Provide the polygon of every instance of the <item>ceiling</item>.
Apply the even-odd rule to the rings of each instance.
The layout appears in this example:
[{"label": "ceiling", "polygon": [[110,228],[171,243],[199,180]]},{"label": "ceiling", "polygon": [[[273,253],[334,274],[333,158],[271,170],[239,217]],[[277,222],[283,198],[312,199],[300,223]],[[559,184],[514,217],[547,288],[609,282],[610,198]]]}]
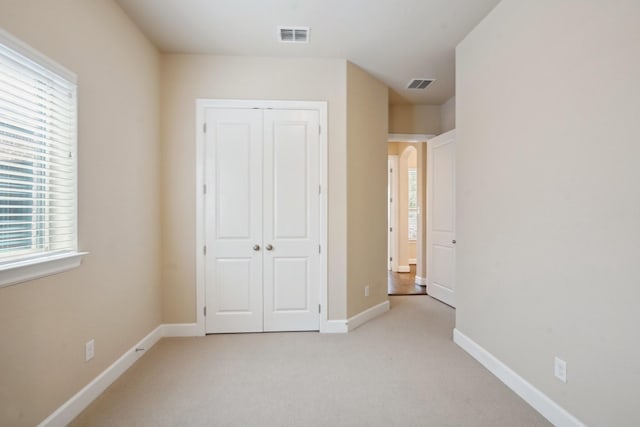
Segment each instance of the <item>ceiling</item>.
[{"label": "ceiling", "polygon": [[[440,105],[455,94],[455,47],[489,12],[500,0],[115,0],[162,52],[228,55],[285,57],[344,58],[359,66],[389,86],[391,103],[429,104]],[[310,44],[278,43],[278,26],[311,26]],[[412,78],[437,79],[425,90],[413,90],[405,89]]]}]

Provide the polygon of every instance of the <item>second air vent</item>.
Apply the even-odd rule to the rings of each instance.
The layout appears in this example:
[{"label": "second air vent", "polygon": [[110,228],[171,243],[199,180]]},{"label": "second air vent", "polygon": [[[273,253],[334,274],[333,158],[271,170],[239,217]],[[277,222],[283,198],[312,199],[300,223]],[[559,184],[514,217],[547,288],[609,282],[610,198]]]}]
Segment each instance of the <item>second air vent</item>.
[{"label": "second air vent", "polygon": [[309,43],[309,39],[310,27],[278,27],[279,41],[285,43]]},{"label": "second air vent", "polygon": [[409,83],[407,87],[409,89],[426,89],[429,85],[435,81],[435,79],[414,79],[409,82]]}]

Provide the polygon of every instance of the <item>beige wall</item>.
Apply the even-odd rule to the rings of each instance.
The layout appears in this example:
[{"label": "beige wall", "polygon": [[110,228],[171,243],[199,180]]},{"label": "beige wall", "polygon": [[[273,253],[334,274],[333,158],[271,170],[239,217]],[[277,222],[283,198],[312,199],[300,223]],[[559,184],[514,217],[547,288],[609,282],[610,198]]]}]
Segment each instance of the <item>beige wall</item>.
[{"label": "beige wall", "polygon": [[[348,255],[348,282],[347,297],[348,305],[347,316],[350,317],[387,300],[387,207],[386,196],[387,178],[388,88],[383,84],[352,63],[347,63],[347,147]],[[366,285],[370,285],[370,297],[364,297],[364,289]]]},{"label": "beige wall", "polygon": [[441,121],[440,130],[442,134],[449,131],[455,129],[456,125],[455,120],[455,109],[456,107],[455,96],[454,96],[440,106]]},{"label": "beige wall", "polygon": [[441,111],[440,106],[434,105],[419,105],[395,104],[389,106],[389,133],[396,133],[431,134],[436,135],[440,133],[441,121]]},{"label": "beige wall", "polygon": [[162,55],[162,86],[163,94],[161,122],[163,169],[162,183],[163,193],[163,223],[164,249],[162,270],[164,295],[163,320],[168,323],[194,322],[196,317],[195,304],[196,279],[195,256],[195,99],[202,98],[327,101],[329,126],[328,145],[329,180],[328,199],[328,249],[329,319],[344,319],[346,315],[347,242],[346,135],[346,61],[335,59],[295,59],[183,55]]},{"label": "beige wall", "polygon": [[[160,323],[159,248],[159,172],[158,149],[159,58],[155,49],[112,1],[69,0],[56,2],[41,0],[1,0],[0,26],[79,75],[79,245],[81,250],[90,252],[79,269],[53,276],[0,289],[0,426],[34,426],[49,415]],[[84,344],[95,338],[95,359],[84,362]]]},{"label": "beige wall", "polygon": [[[457,328],[589,426],[640,426],[637,398],[640,381],[640,345],[638,341],[640,286],[640,194],[639,190],[640,128],[640,56],[637,49],[640,38],[640,3],[636,1],[530,0],[503,0],[457,48],[457,241]],[[552,374],[554,355],[568,361],[568,383],[562,384]]]}]

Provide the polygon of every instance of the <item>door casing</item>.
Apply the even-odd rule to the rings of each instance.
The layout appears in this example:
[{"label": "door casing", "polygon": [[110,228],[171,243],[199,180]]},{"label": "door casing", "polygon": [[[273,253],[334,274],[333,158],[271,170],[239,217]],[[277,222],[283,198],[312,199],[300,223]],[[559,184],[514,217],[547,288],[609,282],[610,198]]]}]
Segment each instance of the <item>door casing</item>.
[{"label": "door casing", "polygon": [[327,253],[327,217],[328,168],[327,153],[328,142],[327,133],[327,103],[322,101],[283,101],[249,100],[196,99],[196,162],[195,166],[196,224],[196,330],[198,335],[205,335],[206,331],[205,312],[205,290],[206,286],[205,273],[206,264],[205,259],[205,219],[204,215],[205,181],[205,157],[204,153],[205,141],[205,110],[209,108],[246,109],[250,108],[271,109],[306,110],[318,111],[320,127],[319,148],[319,177],[320,185],[319,218],[320,266],[319,300],[321,305],[320,318],[320,332],[326,332],[330,330],[328,318]]}]

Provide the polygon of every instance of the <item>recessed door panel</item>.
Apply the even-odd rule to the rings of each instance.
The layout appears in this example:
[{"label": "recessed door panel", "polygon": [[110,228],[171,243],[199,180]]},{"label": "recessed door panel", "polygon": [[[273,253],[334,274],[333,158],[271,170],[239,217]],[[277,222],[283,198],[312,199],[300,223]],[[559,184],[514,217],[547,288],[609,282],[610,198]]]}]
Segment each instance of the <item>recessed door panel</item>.
[{"label": "recessed door panel", "polygon": [[453,283],[452,278],[453,269],[452,271],[453,249],[450,247],[437,245],[433,245],[432,249],[433,251],[433,273],[432,277],[433,283],[447,288],[453,290]]},{"label": "recessed door panel", "polygon": [[250,218],[251,208],[251,141],[251,128],[249,124],[233,123],[219,123],[215,128],[216,133],[216,144],[209,147],[215,151],[216,166],[216,176],[214,193],[216,198],[216,209],[215,215],[217,222],[216,226],[217,238],[249,238],[251,230]]},{"label": "recessed door panel", "polygon": [[216,259],[215,282],[219,284],[216,297],[219,302],[217,314],[229,313],[250,313],[252,308],[251,305],[251,282],[252,278],[251,269],[251,259]]},{"label": "recessed door panel", "polygon": [[275,312],[300,311],[309,310],[310,279],[308,269],[308,260],[305,258],[274,258],[273,280],[274,286],[273,299],[273,308]]},{"label": "recessed door panel", "polygon": [[441,231],[452,232],[454,227],[453,206],[454,189],[453,188],[453,157],[454,153],[452,144],[446,144],[434,148],[432,152],[434,157],[432,165],[434,169],[433,174],[436,178],[433,183],[433,225],[434,231]]},{"label": "recessed door panel", "polygon": [[307,140],[308,124],[297,122],[280,122],[273,125],[273,170],[274,224],[274,238],[307,238],[309,216],[307,215],[308,201],[308,194],[309,164],[307,150],[307,144],[298,142]]}]

